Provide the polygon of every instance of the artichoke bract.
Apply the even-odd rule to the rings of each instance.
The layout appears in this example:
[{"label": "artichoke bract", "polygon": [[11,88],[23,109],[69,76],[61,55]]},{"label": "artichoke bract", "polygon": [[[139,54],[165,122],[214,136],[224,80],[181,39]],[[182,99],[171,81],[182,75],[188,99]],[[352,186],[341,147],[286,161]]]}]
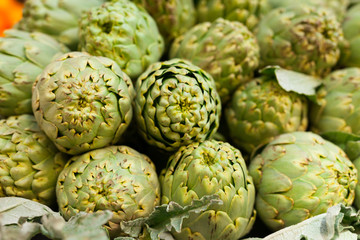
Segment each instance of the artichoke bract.
[{"label": "artichoke bract", "polygon": [[326,212],[329,207],[342,203],[346,206],[350,206],[354,200],[357,181],[357,170],[341,148],[330,142],[311,132],[294,132],[280,135],[268,144],[266,148],[251,161],[249,168],[249,173],[253,178],[256,188],[257,193],[256,200],[256,207],[260,217],[266,225],[274,231],[300,222],[311,217]]},{"label": "artichoke bract", "polygon": [[181,232],[172,231],[175,238],[179,240],[186,239],[213,240],[238,239],[250,231],[255,220],[256,212],[254,211],[255,193],[255,189],[252,178],[249,174],[244,160],[240,151],[229,144],[224,142],[212,140],[208,140],[203,142],[196,142],[182,147],[174,154],[170,157],[167,168],[163,170],[160,179],[162,190],[162,205],[173,201],[183,206],[190,205],[194,199],[199,199],[204,196],[213,194],[218,195],[223,204],[215,206],[211,206],[206,210],[198,213],[194,213],[183,220]]},{"label": "artichoke bract", "polygon": [[132,101],[135,96],[135,92],[131,80],[120,68],[114,61],[108,58],[102,57],[91,56],[85,53],[75,52],[71,52],[61,57],[47,66],[37,79],[33,88],[32,105],[34,114],[40,127],[51,140],[53,141],[60,151],[74,155],[109,145],[115,144],[129,125],[133,116]]},{"label": "artichoke bract", "polygon": [[156,22],[160,32],[164,39],[167,46],[171,43],[173,39],[179,36],[184,33],[196,23],[196,13],[193,0],[133,0],[133,2],[137,3],[144,7],[154,19]]},{"label": "artichoke bract", "polygon": [[221,98],[222,103],[225,104],[230,98],[235,89],[242,83],[249,81],[253,76],[255,71],[259,65],[260,51],[255,37],[241,22],[230,21],[220,18],[211,23],[209,22],[198,24],[183,35],[175,39],[170,51],[170,58],[181,58],[189,60],[195,65],[201,68],[211,74],[215,81],[217,90]]},{"label": "artichoke bract", "polygon": [[60,212],[65,219],[68,219],[81,211],[90,212],[94,212],[104,210],[110,210],[114,213],[112,218],[105,227],[109,230],[110,236],[115,237],[123,234],[120,228],[120,222],[148,216],[160,202],[160,186],[157,174],[154,165],[148,157],[127,146],[110,146],[105,148],[94,150],[71,158],[59,176],[56,188],[57,199]]},{"label": "artichoke bract", "polygon": [[219,126],[221,110],[221,101],[216,89],[215,83],[212,77],[207,73],[198,67],[185,60],[179,59],[173,59],[168,61],[152,64],[138,79],[136,83],[135,114],[135,119],[141,136],[150,144],[167,151],[175,151],[181,146],[189,144],[195,141],[202,141],[210,138],[217,130]]},{"label": "artichoke bract", "polygon": [[13,116],[6,119],[0,120],[0,197],[13,196],[25,198],[48,205],[52,205],[55,201],[55,190],[57,178],[60,172],[66,164],[68,157],[57,149],[47,136],[40,130],[34,117],[31,115],[23,114],[25,115]]},{"label": "artichoke bract", "polygon": [[360,9],[360,2],[349,9],[346,14],[344,20],[342,24],[342,28],[344,33],[344,38],[345,38],[344,42],[341,46],[341,52],[340,65],[346,67],[360,67]]},{"label": "artichoke bract", "polygon": [[283,68],[296,71],[315,76],[324,76],[328,74],[338,61],[340,56],[340,50],[339,45],[343,38],[343,33],[340,24],[336,19],[334,15],[323,9],[300,5],[292,7],[274,9],[263,17],[259,23],[256,35],[260,48],[261,65],[265,66],[270,65],[278,65]]},{"label": "artichoke bract", "polygon": [[81,50],[89,53],[93,55],[108,57],[117,62],[123,71],[132,78],[136,78],[151,64],[158,61],[162,55],[164,48],[164,41],[153,18],[142,8],[137,7],[134,3],[127,0],[116,0],[118,1],[109,2],[94,8],[84,14],[80,20],[80,27],[79,34]]},{"label": "artichoke bract", "polygon": [[275,79],[267,77],[260,77],[240,86],[235,92],[229,104],[225,110],[225,115],[226,121],[230,130],[229,133],[231,138],[237,146],[249,153],[271,141],[274,137],[283,133],[306,130],[308,123],[307,115],[308,107],[307,99],[303,96],[294,92],[285,91],[278,83]]},{"label": "artichoke bract", "polygon": [[79,40],[78,37],[78,20],[82,13],[83,12],[88,10],[92,7],[98,6],[107,1],[108,0],[26,0],[23,11],[23,16],[19,23],[16,26],[16,28],[30,32],[36,31],[45,33],[55,38],[66,45],[72,50],[77,50]]},{"label": "artichoke bract", "polygon": [[238,21],[242,23],[247,26],[250,30],[254,29],[257,25],[261,16],[268,11],[267,0],[245,0],[241,1],[235,0],[196,0],[196,8],[199,22],[204,22],[213,21],[219,18],[224,18],[233,21]]},{"label": "artichoke bract", "polygon": [[68,51],[66,47],[62,45],[52,38],[42,33],[29,33],[17,30],[7,30],[5,33],[5,37],[0,37],[0,115],[4,116],[8,116],[32,113],[31,103],[32,87],[36,78],[51,61]]},{"label": "artichoke bract", "polygon": [[347,68],[339,70],[333,72],[326,77],[323,82],[323,86],[318,90],[317,95],[319,104],[312,104],[310,114],[310,123],[314,132],[323,133],[327,132],[338,131],[356,134],[360,134],[360,126],[359,122],[360,112],[360,68]]}]

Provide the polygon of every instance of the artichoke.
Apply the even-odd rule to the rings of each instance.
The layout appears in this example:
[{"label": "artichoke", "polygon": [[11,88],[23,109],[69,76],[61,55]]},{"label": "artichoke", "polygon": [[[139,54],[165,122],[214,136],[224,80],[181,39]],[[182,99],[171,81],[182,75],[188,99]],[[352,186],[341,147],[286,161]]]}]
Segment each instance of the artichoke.
[{"label": "artichoke", "polygon": [[105,148],[90,151],[79,156],[72,157],[58,177],[56,188],[57,199],[60,212],[66,220],[81,211],[94,212],[104,210],[112,210],[113,216],[106,226],[109,231],[111,237],[115,237],[123,234],[120,228],[120,222],[148,216],[160,202],[160,187],[158,177],[156,173],[155,167],[148,157],[127,146],[110,146]]},{"label": "artichoke", "polygon": [[342,21],[346,12],[347,8],[349,5],[351,0],[290,0],[292,1],[286,0],[268,0],[268,4],[270,9],[276,8],[293,6],[306,5],[318,8],[325,8],[329,11],[336,15],[339,21]]},{"label": "artichoke", "polygon": [[241,1],[235,0],[197,0],[196,6],[197,10],[198,20],[200,22],[204,22],[213,21],[219,18],[224,18],[233,21],[238,21],[242,23],[247,26],[250,30],[254,29],[258,23],[261,16],[268,11],[267,0],[245,0]]},{"label": "artichoke", "polygon": [[341,148],[313,133],[309,132],[295,132],[280,135],[267,145],[267,147],[251,161],[249,168],[249,173],[253,177],[257,192],[256,201],[256,207],[260,217],[267,226],[273,230],[277,230],[292,225],[319,214],[326,212],[328,208],[340,203],[349,206],[353,203],[357,181],[357,170]]},{"label": "artichoke", "polygon": [[41,72],[54,58],[58,57],[68,51],[66,47],[60,44],[52,38],[44,34],[38,33],[29,33],[17,30],[7,30],[4,37],[0,38],[0,115],[4,116],[8,116],[32,113],[31,102],[31,90],[36,78]]},{"label": "artichoke", "polygon": [[52,36],[61,42],[67,45],[71,50],[76,50],[78,46],[78,20],[82,13],[82,12],[87,11],[92,7],[98,6],[108,0],[26,0],[23,11],[23,17],[17,25],[16,28],[30,32],[35,31],[42,32]]},{"label": "artichoke", "polygon": [[228,126],[231,131],[229,133],[231,138],[237,146],[249,153],[271,141],[274,137],[283,133],[306,130],[308,122],[307,115],[307,111],[308,107],[306,98],[294,92],[287,92],[278,84],[277,80],[264,76],[253,80],[246,84],[240,86],[236,91],[230,103],[225,110],[225,116]]},{"label": "artichoke", "polygon": [[183,206],[190,205],[193,199],[199,199],[204,196],[213,194],[218,195],[223,202],[222,205],[211,206],[205,211],[190,214],[189,218],[183,220],[182,228],[180,232],[173,231],[172,233],[177,240],[189,239],[200,240],[223,240],[227,239],[232,240],[237,239],[249,232],[255,220],[256,213],[253,208],[255,200],[255,188],[252,179],[249,174],[244,160],[239,150],[227,143],[213,140],[208,140],[203,142],[195,142],[186,146],[181,147],[177,152],[170,157],[167,169],[164,169],[160,177],[162,189],[162,204],[174,201]]},{"label": "artichoke", "polygon": [[141,136],[150,144],[167,151],[176,151],[180,146],[187,145],[195,141],[203,141],[210,138],[216,131],[219,125],[221,110],[221,101],[216,89],[214,80],[210,75],[198,67],[185,60],[177,59],[173,59],[168,61],[152,64],[138,79],[136,83],[135,118]]},{"label": "artichoke", "polygon": [[349,9],[345,16],[344,22],[342,24],[344,35],[345,40],[341,46],[341,52],[340,65],[346,67],[360,67],[360,47],[359,49],[360,41],[360,2]]},{"label": "artichoke", "polygon": [[325,76],[330,72],[332,67],[336,64],[340,56],[339,44],[343,39],[343,35],[340,24],[332,14],[326,10],[305,6],[297,6],[295,7],[281,8],[275,9],[264,16],[261,20],[258,26],[258,30],[256,34],[260,48],[260,54],[263,65],[278,65],[284,68],[304,73],[315,76]]},{"label": "artichoke", "polygon": [[48,205],[52,205],[55,200],[55,191],[56,181],[59,174],[68,160],[66,155],[59,152],[50,140],[39,128],[33,115],[25,115],[13,116],[6,119],[0,120],[0,197],[11,196],[15,196],[25,198]]},{"label": "artichoke", "polygon": [[171,58],[183,58],[189,60],[194,64],[211,74],[215,81],[217,90],[221,98],[223,104],[228,101],[236,88],[241,84],[251,79],[259,64],[259,56],[260,58],[259,48],[255,36],[242,24],[238,22],[225,20],[220,18],[211,23],[207,22],[196,25],[185,34],[177,38],[174,42],[169,53]]},{"label": "artichoke", "polygon": [[98,7],[94,7],[83,15],[80,21],[80,49],[93,55],[108,57],[117,62],[121,69],[133,79],[139,76],[150,64],[158,61],[162,55],[164,48],[164,41],[153,18],[142,8],[137,7],[135,4],[126,0],[119,0],[106,3]]},{"label": "artichoke", "polygon": [[339,70],[333,72],[326,77],[323,82],[323,86],[319,89],[317,94],[319,105],[315,104],[312,105],[310,113],[310,121],[313,131],[319,133],[338,131],[356,134],[360,134],[360,127],[359,123],[360,111],[360,68],[347,68]]},{"label": "artichoke", "polygon": [[120,68],[113,60],[103,57],[91,56],[85,53],[72,52],[62,56],[56,61],[48,65],[40,75],[34,85],[33,90],[32,105],[35,117],[41,128],[50,139],[54,142],[58,149],[66,153],[74,155],[116,143],[130,123],[132,118],[132,101],[135,96],[135,92],[131,80]]},{"label": "artichoke", "polygon": [[137,3],[145,8],[154,19],[156,22],[160,32],[164,38],[166,45],[169,45],[173,39],[179,36],[184,33],[196,23],[196,14],[193,0],[133,0],[133,2]]}]

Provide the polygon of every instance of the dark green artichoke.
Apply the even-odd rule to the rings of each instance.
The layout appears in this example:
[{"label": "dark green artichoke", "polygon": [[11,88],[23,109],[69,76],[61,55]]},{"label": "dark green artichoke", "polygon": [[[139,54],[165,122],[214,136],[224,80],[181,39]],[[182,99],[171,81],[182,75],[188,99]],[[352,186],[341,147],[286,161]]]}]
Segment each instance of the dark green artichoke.
[{"label": "dark green artichoke", "polygon": [[90,212],[94,212],[104,210],[112,210],[113,216],[106,226],[112,238],[123,234],[120,228],[120,222],[148,216],[160,202],[160,186],[154,165],[148,157],[127,146],[111,146],[104,148],[91,151],[81,155],[72,157],[58,177],[56,188],[57,199],[59,206],[60,213],[67,220],[81,211]]},{"label": "dark green artichoke", "polygon": [[152,64],[138,79],[136,83],[135,116],[139,131],[142,137],[150,144],[162,149],[169,151],[176,151],[180,146],[187,145],[195,141],[203,141],[210,138],[216,131],[219,125],[221,110],[221,101],[216,89],[214,80],[210,75],[198,67],[185,60],[177,59],[173,59],[168,61]]},{"label": "dark green artichoke", "polygon": [[240,1],[236,0],[195,0],[196,4],[198,19],[199,22],[204,22],[213,21],[219,18],[224,18],[233,21],[238,21],[242,23],[247,26],[250,30],[254,29],[258,23],[261,16],[268,11],[267,0],[244,0]]},{"label": "dark green artichoke", "polygon": [[253,208],[255,199],[255,188],[251,177],[248,173],[247,167],[240,151],[227,143],[211,140],[201,142],[196,142],[182,147],[174,154],[169,159],[168,166],[162,173],[160,178],[162,189],[162,204],[174,201],[183,206],[190,205],[194,199],[199,199],[204,196],[213,194],[218,195],[223,204],[215,206],[210,206],[207,210],[197,213],[192,213],[188,218],[184,218],[182,226],[181,232],[171,231],[177,240],[185,240],[189,239],[200,240],[233,240],[238,239],[248,233],[251,229],[255,220],[256,213]]},{"label": "dark green artichoke", "polygon": [[127,75],[134,79],[140,75],[150,64],[158,61],[162,55],[164,48],[164,41],[158,30],[156,23],[152,17],[142,8],[137,7],[135,4],[127,0],[118,0],[106,3],[98,7],[94,7],[83,15],[80,21],[80,46],[81,50],[97,56],[109,57],[115,61]]},{"label": "dark green artichoke", "polygon": [[46,67],[44,71],[40,74],[34,86],[33,90],[32,105],[35,117],[40,127],[62,152],[74,155],[88,151],[117,143],[131,121],[133,113],[132,108],[132,101],[135,96],[135,92],[131,80],[120,68],[114,61],[108,58],[102,57],[91,56],[85,53],[75,52],[71,52],[63,56]]},{"label": "dark green artichoke", "polygon": [[31,115],[10,116],[8,119],[0,120],[0,197],[13,196],[25,198],[48,205],[53,205],[55,201],[55,189],[57,177],[65,165],[68,159],[66,155],[59,152],[50,140],[39,128],[34,117]]},{"label": "dark green artichoke", "polygon": [[215,81],[217,90],[221,98],[222,103],[225,104],[230,98],[232,94],[239,85],[250,80],[253,76],[259,64],[260,52],[255,36],[242,24],[238,22],[225,20],[220,18],[211,23],[209,22],[198,24],[183,35],[177,38],[172,45],[170,52],[170,58],[183,58],[191,61],[194,65],[198,66],[211,74]]},{"label": "dark green artichoke", "polygon": [[285,91],[278,83],[275,79],[267,77],[260,77],[240,86],[234,94],[230,103],[225,110],[225,115],[228,126],[230,130],[229,133],[231,138],[237,146],[249,153],[272,140],[274,137],[283,133],[306,130],[308,123],[307,114],[308,106],[306,98],[294,92]]},{"label": "dark green artichoke", "polygon": [[319,89],[317,95],[319,104],[313,104],[311,109],[310,116],[312,130],[319,133],[322,133],[334,131],[338,131],[356,134],[360,134],[360,126],[359,122],[360,116],[360,68],[347,68],[339,70],[333,72],[326,77],[323,82],[323,86]]},{"label": "dark green artichoke", "polygon": [[341,52],[340,65],[346,67],[360,67],[360,9],[360,2],[349,9],[345,16],[345,18],[342,24],[342,27],[344,34],[345,39],[341,47]]},{"label": "dark green artichoke", "polygon": [[294,6],[296,7],[282,8],[275,9],[264,16],[259,23],[256,36],[260,47],[262,66],[273,65],[278,65],[286,69],[293,70],[315,76],[326,76],[336,64],[340,56],[340,50],[339,45],[343,38],[343,33],[340,24],[332,14],[325,10],[317,8],[305,6]]},{"label": "dark green artichoke", "polygon": [[51,61],[68,51],[68,49],[50,37],[41,33],[29,33],[17,30],[7,30],[5,33],[5,37],[0,37],[0,115],[4,116],[8,116],[32,113],[31,103],[32,87],[36,78]]},{"label": "dark green artichoke", "polygon": [[160,32],[164,38],[166,45],[168,45],[177,37],[184,33],[196,23],[196,13],[193,0],[131,0],[136,3],[137,3],[145,8],[154,19],[156,22]]},{"label": "dark green artichoke", "polygon": [[99,6],[108,0],[26,0],[23,11],[23,17],[17,25],[18,29],[30,32],[36,31],[45,33],[52,36],[61,42],[65,44],[72,50],[77,50],[79,40],[78,35],[78,20],[82,13],[82,12],[87,11],[92,7]]},{"label": "dark green artichoke", "polygon": [[249,173],[253,177],[257,192],[256,201],[256,207],[260,217],[267,226],[274,231],[300,222],[319,214],[326,212],[329,207],[342,203],[346,206],[350,206],[354,200],[357,181],[357,170],[341,148],[313,133],[309,132],[295,132],[280,135],[267,145],[267,147],[251,161],[249,168]]}]

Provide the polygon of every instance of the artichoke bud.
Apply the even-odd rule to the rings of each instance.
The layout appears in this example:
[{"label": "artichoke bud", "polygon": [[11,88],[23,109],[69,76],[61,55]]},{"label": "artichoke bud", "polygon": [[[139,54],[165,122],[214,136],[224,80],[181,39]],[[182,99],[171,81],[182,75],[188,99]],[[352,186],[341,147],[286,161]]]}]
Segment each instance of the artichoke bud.
[{"label": "artichoke bud", "polygon": [[214,80],[208,73],[196,66],[185,60],[177,59],[173,59],[168,61],[155,63],[148,68],[138,79],[136,85],[135,114],[135,119],[141,136],[151,145],[167,151],[176,151],[179,147],[195,141],[202,141],[208,139],[215,133],[219,126],[221,110],[221,101],[216,89]]},{"label": "artichoke bud", "polygon": [[162,171],[160,178],[162,189],[162,205],[172,201],[176,202],[182,206],[190,205],[194,199],[199,199],[204,196],[213,194],[218,195],[223,204],[221,205],[210,205],[207,210],[192,214],[183,220],[182,228],[180,232],[172,231],[176,239],[204,239],[213,240],[238,239],[248,233],[253,225],[256,213],[253,209],[255,197],[255,191],[252,179],[248,174],[246,164],[240,151],[227,143],[214,140],[208,140],[201,142],[195,142],[181,148],[169,158],[168,167]]}]

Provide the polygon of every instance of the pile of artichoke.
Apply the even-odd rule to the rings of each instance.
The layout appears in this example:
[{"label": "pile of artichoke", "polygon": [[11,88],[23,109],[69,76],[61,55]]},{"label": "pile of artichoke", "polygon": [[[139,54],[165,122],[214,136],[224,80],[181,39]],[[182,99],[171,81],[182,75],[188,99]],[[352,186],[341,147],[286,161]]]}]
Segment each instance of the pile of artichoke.
[{"label": "pile of artichoke", "polygon": [[[261,237],[324,213],[331,207],[337,205],[360,207],[360,79],[360,1],[336,0],[298,1],[276,0],[237,1],[233,0],[90,0],[26,0],[22,20],[0,38],[0,197],[21,197],[47,205],[68,221],[79,214],[109,211],[112,215],[103,226],[109,239],[163,239],[234,240],[250,237]],[[165,206],[170,224],[159,224],[165,219],[159,213]],[[139,227],[137,236],[128,226]],[[180,216],[174,217],[180,210],[184,213]],[[155,227],[148,222],[159,223]]]}]

